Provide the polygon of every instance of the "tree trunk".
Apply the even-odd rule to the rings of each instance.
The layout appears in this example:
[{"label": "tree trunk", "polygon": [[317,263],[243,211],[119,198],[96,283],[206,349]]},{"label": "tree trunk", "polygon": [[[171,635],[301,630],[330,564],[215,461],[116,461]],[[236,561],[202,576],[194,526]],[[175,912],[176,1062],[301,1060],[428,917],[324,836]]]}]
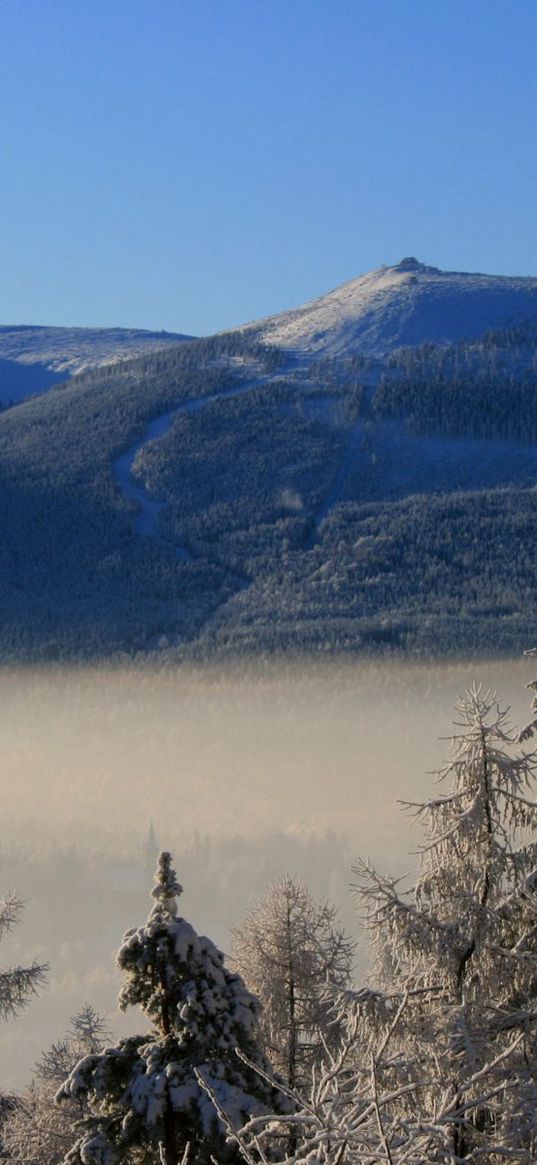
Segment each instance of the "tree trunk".
[{"label": "tree trunk", "polygon": [[164,1116],[164,1140],[160,1144],[161,1156],[163,1165],[179,1165],[176,1140],[175,1119],[175,1115],[168,1099]]},{"label": "tree trunk", "polygon": [[[288,956],[288,1001],[289,1023],[288,1064],[288,1078],[290,1090],[294,1090],[296,1086],[297,1033],[296,1024],[296,992],[295,975],[291,931],[291,909],[288,903],[287,910],[287,934]],[[296,1151],[297,1145],[297,1136],[292,1125],[288,1137],[288,1156],[292,1157]]]}]

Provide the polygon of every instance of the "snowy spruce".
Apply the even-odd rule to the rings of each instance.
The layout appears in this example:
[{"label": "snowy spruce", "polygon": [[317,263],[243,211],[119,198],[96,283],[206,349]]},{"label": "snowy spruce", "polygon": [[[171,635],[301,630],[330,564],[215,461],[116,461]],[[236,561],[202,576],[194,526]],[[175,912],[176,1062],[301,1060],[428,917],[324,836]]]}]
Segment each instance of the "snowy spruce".
[{"label": "snowy spruce", "polygon": [[[118,966],[126,973],[119,999],[121,1009],[137,1004],[153,1026],[150,1034],[126,1039],[101,1053],[82,1058],[59,1091],[59,1098],[87,1099],[91,1113],[82,1136],[68,1157],[70,1164],[109,1165],[138,1155],[176,1165],[187,1149],[193,1161],[209,1161],[213,1153],[224,1162],[238,1157],[235,1145],[227,1143],[225,1133],[208,1090],[216,1097],[237,1129],[251,1113],[264,1111],[278,1104],[278,1092],[255,1069],[265,1073],[268,1067],[257,1041],[258,1001],[248,992],[240,976],[229,971],[218,948],[177,914],[176,897],[183,891],[176,878],[169,853],[160,853],[153,896],[155,902],[145,925],[127,932],[118,953]],[[238,1057],[237,1049],[247,1058],[248,1064]]]}]

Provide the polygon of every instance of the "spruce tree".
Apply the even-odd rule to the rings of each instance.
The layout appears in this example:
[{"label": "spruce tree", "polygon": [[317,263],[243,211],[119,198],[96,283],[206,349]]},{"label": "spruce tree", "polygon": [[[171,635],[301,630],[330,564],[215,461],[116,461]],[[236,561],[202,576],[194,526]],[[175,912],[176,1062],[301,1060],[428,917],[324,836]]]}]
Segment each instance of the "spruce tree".
[{"label": "spruce tree", "polygon": [[237,1049],[264,1072],[268,1066],[257,1044],[258,1002],[247,990],[240,976],[229,971],[218,948],[177,914],[177,897],[183,892],[172,867],[170,853],[160,853],[153,892],[154,905],[144,926],[126,932],[118,954],[118,965],[126,974],[119,998],[119,1007],[139,1006],[153,1027],[149,1034],[123,1039],[117,1046],[84,1058],[64,1083],[58,1097],[88,1098],[91,1112],[81,1138],[67,1160],[85,1165],[105,1165],[133,1159],[178,1165],[188,1147],[191,1162],[208,1162],[214,1153],[222,1163],[236,1159],[238,1148],[226,1142],[225,1132],[210,1095],[199,1081],[206,1081],[212,1094],[238,1128],[252,1114],[279,1106],[278,1095],[270,1085],[237,1055]]}]

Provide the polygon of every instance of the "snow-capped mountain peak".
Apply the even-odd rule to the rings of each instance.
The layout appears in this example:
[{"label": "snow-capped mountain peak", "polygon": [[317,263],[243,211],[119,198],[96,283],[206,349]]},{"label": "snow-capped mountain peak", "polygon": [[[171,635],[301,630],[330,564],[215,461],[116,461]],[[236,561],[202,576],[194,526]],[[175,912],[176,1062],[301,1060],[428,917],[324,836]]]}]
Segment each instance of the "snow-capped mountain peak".
[{"label": "snow-capped mountain peak", "polygon": [[256,330],[262,340],[280,347],[314,355],[337,355],[353,352],[380,355],[400,347],[420,344],[425,342],[448,343],[478,337],[488,330],[506,327],[537,315],[537,278],[502,276],[460,272],[447,272],[420,262],[415,257],[406,257],[393,266],[381,267],[347,282],[325,295],[297,308],[247,326]]}]

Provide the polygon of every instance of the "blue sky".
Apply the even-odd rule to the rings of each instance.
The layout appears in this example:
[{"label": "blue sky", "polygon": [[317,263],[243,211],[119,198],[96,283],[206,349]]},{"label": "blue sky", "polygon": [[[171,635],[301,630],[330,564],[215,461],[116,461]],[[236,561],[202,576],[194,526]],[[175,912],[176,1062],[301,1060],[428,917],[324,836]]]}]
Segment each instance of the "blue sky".
[{"label": "blue sky", "polygon": [[531,0],[157,0],[0,0],[0,322],[140,326],[205,334],[303,302],[364,271],[410,254],[444,268],[537,275],[537,68],[537,4]]}]

